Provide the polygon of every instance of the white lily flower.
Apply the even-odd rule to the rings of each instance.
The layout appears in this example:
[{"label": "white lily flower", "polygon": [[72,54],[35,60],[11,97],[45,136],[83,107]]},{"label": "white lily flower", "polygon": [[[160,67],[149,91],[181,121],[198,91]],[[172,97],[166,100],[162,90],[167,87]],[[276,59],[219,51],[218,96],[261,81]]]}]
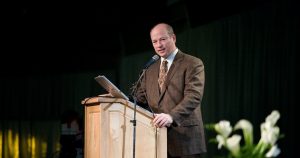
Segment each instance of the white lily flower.
[{"label": "white lily flower", "polygon": [[238,122],[235,126],[234,128],[235,130],[238,129],[246,130],[248,132],[252,132],[253,131],[253,127],[251,123],[247,120],[243,119],[242,119],[239,121]]},{"label": "white lily flower", "polygon": [[279,134],[280,130],[279,127],[275,126],[273,127],[270,122],[266,122],[261,124],[261,141],[265,143],[266,144],[274,145],[276,142],[279,136]]},{"label": "white lily flower", "polygon": [[226,143],[228,150],[230,150],[233,154],[233,155],[237,156],[238,155],[240,150],[240,146],[241,136],[239,135],[235,135],[237,134],[234,135],[227,139]]},{"label": "white lily flower", "polygon": [[280,117],[280,113],[276,110],[275,110],[273,111],[272,112],[272,113],[266,117],[265,122],[270,122],[272,126],[274,126]]},{"label": "white lily flower", "polygon": [[223,136],[219,135],[218,136],[217,134],[216,139],[218,143],[218,149],[222,149],[220,148],[225,145],[225,138]]},{"label": "white lily flower", "polygon": [[234,130],[242,129],[243,130],[244,140],[245,138],[245,143],[248,145],[252,145],[253,143],[253,128],[252,124],[247,120],[243,119],[241,120],[235,125]]},{"label": "white lily flower", "polygon": [[225,138],[226,138],[231,134],[232,130],[232,128],[229,121],[225,120],[220,121],[218,124],[217,124],[214,126],[215,130],[221,135]]},{"label": "white lily flower", "polygon": [[266,154],[266,157],[276,157],[280,154],[281,150],[277,147],[277,145],[273,146],[272,147]]}]

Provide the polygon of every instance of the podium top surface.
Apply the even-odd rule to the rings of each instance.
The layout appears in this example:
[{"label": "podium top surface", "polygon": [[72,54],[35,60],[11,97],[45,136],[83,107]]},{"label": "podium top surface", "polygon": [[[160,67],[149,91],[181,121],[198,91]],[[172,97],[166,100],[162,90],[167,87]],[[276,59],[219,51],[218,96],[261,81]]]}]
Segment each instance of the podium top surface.
[{"label": "podium top surface", "polygon": [[[134,109],[134,103],[133,103],[128,100],[123,99],[121,98],[117,98],[106,95],[106,96],[105,96],[102,95],[94,97],[86,98],[80,102],[85,106],[94,105],[99,105],[101,103],[119,103],[129,107],[130,108]],[[141,112],[149,117],[153,117],[153,113],[137,105],[136,107],[137,111]]]}]

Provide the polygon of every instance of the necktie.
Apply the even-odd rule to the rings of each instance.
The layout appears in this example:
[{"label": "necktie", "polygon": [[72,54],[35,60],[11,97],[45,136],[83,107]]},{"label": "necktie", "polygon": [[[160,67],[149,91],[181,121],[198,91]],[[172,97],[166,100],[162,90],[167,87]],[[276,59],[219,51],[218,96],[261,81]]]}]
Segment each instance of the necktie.
[{"label": "necktie", "polygon": [[168,61],[166,60],[164,60],[161,65],[160,68],[159,78],[158,81],[160,89],[161,91],[162,89],[163,85],[165,81],[167,74],[168,66],[167,68]]}]

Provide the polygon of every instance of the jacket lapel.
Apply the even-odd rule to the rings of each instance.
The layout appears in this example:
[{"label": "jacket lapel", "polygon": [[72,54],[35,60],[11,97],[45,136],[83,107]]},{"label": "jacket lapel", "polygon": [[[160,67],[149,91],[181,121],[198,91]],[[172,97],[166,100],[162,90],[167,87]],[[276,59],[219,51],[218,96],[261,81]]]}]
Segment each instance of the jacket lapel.
[{"label": "jacket lapel", "polygon": [[150,83],[151,88],[150,86],[151,92],[149,93],[152,93],[152,96],[156,97],[152,99],[158,100],[160,95],[159,90],[160,92],[158,83],[159,73],[160,65],[160,61],[157,62],[153,64],[153,69],[151,69],[151,73],[150,71],[149,75],[154,75],[153,79],[151,80],[150,81],[151,85]]},{"label": "jacket lapel", "polygon": [[169,71],[168,72],[167,77],[164,84],[161,92],[159,98],[158,103],[160,102],[163,97],[163,96],[165,93],[170,81],[174,75],[176,71],[177,70],[179,69],[181,61],[183,58],[183,56],[179,50],[178,53],[177,53],[171,66]]}]

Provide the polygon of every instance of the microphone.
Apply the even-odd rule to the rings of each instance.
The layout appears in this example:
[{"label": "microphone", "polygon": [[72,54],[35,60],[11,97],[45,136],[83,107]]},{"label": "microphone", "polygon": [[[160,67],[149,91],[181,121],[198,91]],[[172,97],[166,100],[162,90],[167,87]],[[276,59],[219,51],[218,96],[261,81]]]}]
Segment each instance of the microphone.
[{"label": "microphone", "polygon": [[133,97],[137,97],[134,95],[136,95],[136,91],[139,84],[140,84],[141,80],[145,73],[146,69],[160,58],[158,55],[155,55],[147,62],[142,70],[139,75],[139,78],[133,85],[130,89],[132,90],[130,95]]},{"label": "microphone", "polygon": [[154,55],[146,64],[143,69],[146,69],[156,61],[160,58],[159,57],[158,55]]}]

